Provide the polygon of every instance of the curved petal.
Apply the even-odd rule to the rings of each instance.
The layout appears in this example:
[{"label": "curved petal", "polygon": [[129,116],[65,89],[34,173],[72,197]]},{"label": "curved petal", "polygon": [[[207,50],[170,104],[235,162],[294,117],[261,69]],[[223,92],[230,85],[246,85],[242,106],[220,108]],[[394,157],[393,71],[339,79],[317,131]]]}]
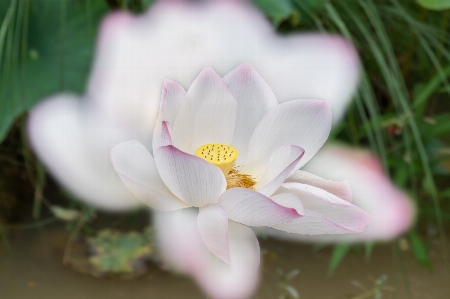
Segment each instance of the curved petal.
[{"label": "curved petal", "polygon": [[271,227],[279,231],[268,230],[264,231],[267,232],[271,235],[281,234],[280,230],[291,234],[308,235],[312,236],[328,234],[346,234],[354,232],[341,226],[324,216],[319,213],[306,209],[302,217],[289,222],[276,225]]},{"label": "curved petal", "polygon": [[[390,240],[405,232],[413,224],[416,213],[415,205],[412,200],[396,187],[392,183],[384,173],[378,159],[371,153],[364,150],[351,148],[347,146],[328,144],[305,166],[306,170],[332,180],[340,180],[347,179],[350,183],[353,195],[353,204],[357,205],[371,215],[372,221],[363,232],[343,235],[328,235],[313,237],[302,236],[293,234],[287,234],[277,231],[266,232],[271,236],[282,239],[288,239],[315,242],[349,242],[382,241]],[[332,169],[328,165],[333,165]]]},{"label": "curved petal", "polygon": [[155,152],[155,160],[158,171],[163,181],[170,191],[186,203],[197,207],[201,207],[211,203],[217,203],[219,196],[226,190],[226,181],[224,176],[220,169],[200,158],[183,152],[171,145],[158,148]]},{"label": "curved petal", "polygon": [[173,133],[174,145],[181,150],[190,153],[194,153],[197,148],[204,144],[213,143],[231,144],[232,139],[235,126],[236,114],[236,103],[228,87],[221,77],[210,68],[206,67],[198,76],[194,81],[188,91],[186,99],[182,103],[173,127]]},{"label": "curved petal", "polygon": [[270,198],[263,195],[258,192],[249,189],[241,188],[231,188],[221,195],[219,199],[219,203],[225,210],[228,214],[228,218],[243,224],[250,226],[267,226],[287,222],[300,217],[295,208],[287,208],[274,202]]},{"label": "curved petal", "polygon": [[240,65],[227,74],[223,79],[228,85],[233,96],[237,103],[236,118],[236,124],[232,144],[238,150],[240,154],[236,162],[237,165],[242,164],[245,160],[247,154],[248,142],[254,130],[259,122],[268,111],[278,105],[277,99],[272,91],[265,81],[249,63],[245,63]]},{"label": "curved petal", "polygon": [[[257,183],[254,187],[259,193],[269,196],[273,194],[281,185],[293,170],[303,156],[305,152],[302,148],[292,145],[284,145],[276,148],[271,157],[267,168],[260,178]],[[246,172],[248,169],[244,168],[243,172]],[[251,171],[248,173],[253,174]]]},{"label": "curved petal", "polygon": [[258,270],[260,256],[259,245],[254,233],[249,228],[229,220],[229,239],[232,263],[235,267],[234,269],[211,253],[204,244],[197,228],[198,209],[185,209],[174,212],[157,212],[153,214],[156,241],[156,245],[163,261],[169,266],[183,273],[190,275],[211,298],[220,299],[242,299],[249,298],[256,288],[258,281]]},{"label": "curved petal", "polygon": [[217,204],[210,204],[200,209],[200,211],[197,220],[198,229],[205,245],[210,251],[227,264],[231,264],[230,251],[228,237],[228,219],[227,214],[223,207]]},{"label": "curved petal", "polygon": [[166,187],[158,174],[154,160],[150,153],[146,150],[144,146],[137,141],[129,141],[115,145],[111,151],[111,162],[115,170],[125,185],[137,198],[150,207],[158,210],[167,211],[171,211],[188,207],[185,203],[177,199]]},{"label": "curved petal", "polygon": [[325,101],[309,100],[295,100],[284,103],[271,110],[260,122],[256,128],[249,142],[249,149],[247,159],[245,164],[252,169],[264,169],[269,160],[270,156],[277,147],[288,144],[296,145],[304,149],[305,153],[295,169],[299,168],[312,158],[316,152],[320,149],[328,137],[331,127],[331,112],[329,104]]},{"label": "curved petal", "polygon": [[342,227],[343,227],[353,232],[362,232],[371,221],[371,217],[362,209],[322,189],[313,186],[296,183],[284,183],[278,192],[291,192],[300,198],[305,208],[320,214]]},{"label": "curved petal", "polygon": [[165,80],[163,86],[159,114],[155,124],[152,143],[153,150],[155,150],[160,146],[169,145],[167,144],[162,144],[161,138],[162,122],[165,121],[173,125],[181,103],[186,97],[186,92],[182,86],[175,82],[170,80]]},{"label": "curved petal", "polygon": [[109,160],[109,152],[113,145],[124,140],[124,136],[129,136],[128,132],[106,126],[100,122],[94,122],[89,118],[81,113],[83,111],[79,100],[71,95],[60,95],[39,103],[30,113],[27,124],[27,131],[30,143],[34,151],[52,175],[66,188],[78,198],[99,208],[111,210],[119,210],[130,209],[141,204],[135,197],[123,184],[115,172]]},{"label": "curved petal", "polygon": [[352,193],[350,185],[347,180],[343,181],[339,181],[327,180],[302,170],[298,170],[287,178],[285,182],[296,182],[317,187],[337,196],[338,197],[343,199],[349,202],[352,202]]},{"label": "curved petal", "polygon": [[297,196],[291,193],[279,193],[279,194],[271,196],[271,199],[278,204],[283,206],[288,207],[294,208],[299,215],[303,216],[305,213],[305,209],[302,202],[301,201]]}]

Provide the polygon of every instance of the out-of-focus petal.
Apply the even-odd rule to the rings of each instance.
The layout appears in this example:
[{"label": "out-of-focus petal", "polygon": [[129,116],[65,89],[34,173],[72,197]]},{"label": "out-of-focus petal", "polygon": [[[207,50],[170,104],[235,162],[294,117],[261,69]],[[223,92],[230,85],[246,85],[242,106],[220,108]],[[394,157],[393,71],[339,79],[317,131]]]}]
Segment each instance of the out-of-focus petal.
[{"label": "out-of-focus petal", "polygon": [[317,212],[306,209],[302,217],[289,222],[271,226],[275,229],[269,228],[265,228],[258,231],[260,233],[267,235],[289,239],[290,235],[294,239],[300,239],[300,236],[304,237],[309,236],[317,236],[327,234],[348,234],[353,232],[339,225]]},{"label": "out-of-focus petal", "polygon": [[[272,155],[265,171],[258,180],[254,187],[258,192],[267,196],[271,196],[281,185],[293,170],[301,159],[305,152],[302,148],[294,145],[284,145],[275,149]],[[245,166],[242,171],[247,173]],[[253,174],[250,171],[249,174]]]},{"label": "out-of-focus petal", "polygon": [[307,209],[316,212],[322,215],[338,225],[347,229],[353,232],[362,232],[371,221],[371,218],[365,211],[349,202],[338,197],[322,189],[313,186],[296,183],[290,182],[292,183],[284,183],[278,192],[291,192],[300,198],[306,210]]},{"label": "out-of-focus petal", "polygon": [[233,96],[237,103],[236,118],[236,124],[232,144],[240,153],[236,163],[238,165],[243,163],[247,154],[248,143],[253,132],[258,123],[268,111],[278,105],[277,99],[270,88],[264,80],[249,63],[244,63],[234,69],[223,78],[228,85]]},{"label": "out-of-focus petal", "polygon": [[176,147],[185,152],[193,154],[197,148],[204,144],[213,143],[230,144],[233,138],[236,116],[236,103],[225,81],[212,69],[207,66],[198,76],[194,81],[188,90],[186,98],[182,103],[173,126],[173,142]]},{"label": "out-of-focus petal", "polygon": [[305,153],[296,168],[298,169],[311,159],[314,155],[322,146],[328,137],[331,129],[331,112],[329,103],[325,101],[311,100],[304,99],[286,102],[271,110],[261,121],[256,128],[250,140],[248,153],[246,163],[253,171],[257,173],[263,169],[268,162],[273,151],[279,146],[289,144],[298,146],[304,149]]},{"label": "out-of-focus petal", "polygon": [[234,269],[211,253],[204,244],[197,228],[197,209],[185,209],[173,212],[157,212],[153,214],[157,248],[162,259],[167,265],[180,272],[190,275],[200,286],[207,295],[214,299],[242,299],[249,298],[258,285],[258,270],[260,255],[258,242],[251,229],[229,220],[229,238],[232,263],[236,267]]},{"label": "out-of-focus petal", "polygon": [[328,144],[305,166],[305,170],[330,180],[348,180],[351,186],[353,197],[353,203],[371,215],[372,221],[363,232],[338,236],[330,235],[311,237],[289,234],[273,231],[267,233],[275,238],[318,242],[353,242],[376,241],[384,241],[392,239],[404,232],[412,225],[416,214],[414,202],[396,187],[392,183],[384,173],[378,159],[368,151],[350,148],[346,146]]},{"label": "out-of-focus petal", "polygon": [[228,219],[227,214],[223,207],[217,204],[210,204],[200,209],[200,211],[197,220],[198,229],[205,245],[210,251],[223,261],[230,265],[231,265],[231,261],[228,237]]},{"label": "out-of-focus petal", "polygon": [[221,195],[219,199],[219,203],[227,211],[229,219],[250,226],[267,226],[287,222],[300,217],[295,208],[287,207],[278,204],[262,194],[253,190],[244,188],[231,188]]},{"label": "out-of-focus petal", "polygon": [[185,203],[177,199],[164,184],[159,175],[153,158],[150,153],[146,150],[144,146],[137,141],[129,141],[115,145],[111,151],[111,162],[115,170],[127,188],[140,200],[149,207],[159,210],[166,211],[171,211],[188,207]]},{"label": "out-of-focus petal", "polygon": [[[123,141],[123,137],[133,135],[114,127],[109,127],[100,121],[94,120],[80,113],[84,109],[76,97],[69,95],[59,95],[41,103],[31,111],[28,119],[27,128],[30,143],[37,155],[49,171],[60,183],[77,197],[97,207],[112,210],[120,210],[133,208],[141,204],[123,184],[115,172],[109,160],[109,151],[117,143]],[[96,141],[101,137],[101,142]]]},{"label": "out-of-focus petal", "polygon": [[170,80],[165,80],[163,86],[159,114],[155,124],[155,128],[153,134],[153,141],[152,145],[154,151],[161,145],[161,134],[162,122],[165,121],[173,125],[181,103],[186,97],[186,92],[182,86],[175,82]]},{"label": "out-of-focus petal", "polygon": [[171,145],[158,148],[154,153],[156,165],[159,173],[163,181],[170,191],[186,203],[197,207],[201,207],[211,203],[217,203],[219,196],[226,190],[226,183],[225,178],[221,170],[217,167],[200,158],[183,152]]},{"label": "out-of-focus petal", "polygon": [[343,181],[339,181],[327,180],[315,175],[308,172],[302,170],[298,170],[287,178],[285,182],[297,182],[303,184],[314,186],[327,191],[328,192],[335,195],[340,198],[346,200],[350,202],[352,201],[352,193],[350,185],[347,180]]}]

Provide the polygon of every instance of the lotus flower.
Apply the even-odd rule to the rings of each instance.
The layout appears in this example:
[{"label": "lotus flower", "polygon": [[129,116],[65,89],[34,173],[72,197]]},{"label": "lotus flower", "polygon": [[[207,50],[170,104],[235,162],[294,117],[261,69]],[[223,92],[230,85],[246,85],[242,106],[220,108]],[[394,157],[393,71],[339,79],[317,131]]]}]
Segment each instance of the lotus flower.
[{"label": "lotus flower", "polygon": [[[187,92],[176,82],[167,80],[164,85],[159,113],[153,135],[153,156],[138,141],[130,141],[118,144],[111,151],[111,161],[115,170],[129,190],[139,199],[151,208],[163,211],[173,211],[194,207],[199,208],[196,224],[199,234],[206,248],[223,262],[220,266],[221,271],[240,279],[254,276],[259,264],[259,247],[256,237],[248,226],[261,227],[266,226],[292,233],[313,235],[361,232],[370,221],[370,215],[351,203],[351,191],[347,182],[337,182],[325,180],[298,169],[310,160],[327,139],[331,128],[331,109],[327,101],[305,99],[288,101],[279,105],[274,94],[267,84],[250,64],[244,63],[222,78],[210,68],[205,68],[194,81]],[[180,211],[182,217],[191,218],[192,211],[188,210],[186,216]],[[180,225],[193,225],[190,219]]]},{"label": "lotus flower", "polygon": [[[277,35],[261,13],[248,4],[236,2],[180,3],[162,1],[152,6],[145,15],[137,17],[124,12],[114,12],[103,21],[100,31],[95,59],[86,94],[82,98],[69,94],[56,95],[42,102],[31,111],[28,123],[28,129],[31,146],[49,171],[60,183],[78,198],[100,208],[112,210],[130,209],[140,204],[119,180],[109,161],[109,150],[117,143],[135,138],[151,150],[152,134],[158,112],[161,87],[166,77],[176,81],[186,88],[204,67],[210,66],[223,75],[238,65],[247,61],[257,68],[276,93],[280,103],[297,97],[322,99],[330,102],[336,122],[341,117],[358,78],[358,60],[354,48],[340,37],[327,35],[295,35],[284,37]],[[315,82],[326,82],[320,86]],[[345,69],[345,77],[340,71]]]},{"label": "lotus flower", "polygon": [[[122,183],[109,162],[109,152],[116,143],[134,139],[152,150],[152,136],[158,113],[161,86],[167,77],[187,88],[204,66],[210,66],[222,75],[246,60],[255,67],[275,93],[280,103],[296,98],[310,98],[326,100],[331,104],[334,124],[341,119],[358,81],[359,63],[355,49],[341,37],[321,34],[294,34],[278,36],[261,13],[246,3],[217,2],[213,3],[178,3],[159,1],[145,15],[137,17],[123,12],[116,12],[106,17],[101,26],[94,63],[86,94],[81,97],[69,94],[60,94],[43,101],[30,111],[28,126],[30,145],[52,175],[67,189],[80,199],[97,207],[110,210],[123,210],[143,205]],[[244,298],[256,287],[257,275],[247,275],[246,281],[220,267],[221,260],[209,253],[200,236],[196,224],[198,209],[191,208],[173,212],[154,212],[154,222],[159,249],[170,266],[193,276],[207,292],[218,298]],[[349,167],[344,175],[339,173],[342,168],[333,168],[332,176],[341,179],[348,179],[353,191],[353,199],[373,217],[373,221],[363,233],[335,235],[336,238],[353,236],[361,240],[394,238],[411,224],[411,209],[400,209],[411,203],[386,177],[381,171],[374,171],[379,179],[374,181],[359,174],[367,168],[360,160],[346,154]],[[375,189],[380,182],[387,200],[383,201],[364,192],[354,192],[360,182]],[[382,209],[402,216],[405,221],[400,228],[396,227],[398,221],[388,224],[396,217],[382,218],[378,212]],[[244,234],[240,243],[247,244],[248,250],[241,253],[244,261],[253,247],[251,239]],[[327,156],[319,153],[308,164],[320,165]],[[217,262],[216,272],[206,271],[212,260]],[[302,235],[285,233],[282,237],[296,239]],[[339,159],[343,150],[327,151]],[[380,232],[365,236],[368,231]],[[231,248],[236,244],[231,239]],[[320,174],[313,168],[312,173]]]}]

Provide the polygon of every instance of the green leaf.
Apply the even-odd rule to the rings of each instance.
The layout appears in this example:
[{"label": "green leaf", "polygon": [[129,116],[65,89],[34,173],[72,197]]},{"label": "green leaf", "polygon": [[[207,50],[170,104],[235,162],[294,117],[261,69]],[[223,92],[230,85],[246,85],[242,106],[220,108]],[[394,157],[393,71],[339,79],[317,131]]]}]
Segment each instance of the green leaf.
[{"label": "green leaf", "polygon": [[328,275],[332,275],[338,266],[347,254],[351,247],[351,245],[349,244],[338,244],[340,245],[336,245],[333,251],[329,266]]},{"label": "green leaf", "polygon": [[428,254],[427,249],[425,243],[415,232],[411,232],[410,234],[410,238],[413,252],[414,252],[416,258],[422,266],[426,267],[427,269],[431,270],[431,265],[428,258]]},{"label": "green leaf", "polygon": [[[0,142],[3,140],[11,124],[17,116],[29,109],[40,100],[53,94],[65,91],[79,93],[83,92],[87,76],[90,68],[94,46],[97,26],[102,16],[109,10],[104,1],[82,0],[63,0],[59,1],[45,0],[25,0],[21,1],[11,1],[7,6],[4,0],[0,5],[0,17],[4,17],[0,33],[0,96],[2,107],[0,114]],[[11,12],[10,20],[6,17]]]},{"label": "green leaf", "polygon": [[417,0],[418,4],[425,8],[432,10],[442,10],[450,8],[450,0]]},{"label": "green leaf", "polygon": [[299,20],[299,13],[295,9],[295,8],[290,0],[252,0],[252,2],[262,10],[267,16],[271,18],[275,26],[278,27],[282,22],[287,20],[290,18],[294,18],[294,22]]}]

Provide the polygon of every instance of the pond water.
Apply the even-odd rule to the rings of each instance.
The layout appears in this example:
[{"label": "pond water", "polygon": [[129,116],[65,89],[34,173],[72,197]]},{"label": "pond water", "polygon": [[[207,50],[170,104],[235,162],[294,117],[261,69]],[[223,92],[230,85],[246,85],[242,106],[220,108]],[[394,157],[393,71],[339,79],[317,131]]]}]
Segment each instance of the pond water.
[{"label": "pond water", "polygon": [[[295,269],[301,272],[288,282],[299,294],[301,299],[320,299],[373,298],[376,290],[376,280],[384,277],[385,281],[382,285],[381,298],[390,298],[445,299],[450,297],[449,269],[446,269],[442,260],[440,245],[437,238],[426,241],[430,246],[430,254],[433,271],[428,271],[417,263],[411,250],[398,248],[398,243],[375,245],[370,261],[365,261],[364,250],[350,253],[344,260],[331,277],[327,275],[328,266],[332,249],[328,247],[315,252],[312,245],[268,240],[260,240],[263,262],[260,287],[252,298],[257,299],[277,299],[284,293],[280,285],[282,280],[277,268],[287,273]],[[63,251],[67,240],[67,233],[61,225],[57,224],[38,229],[18,231],[10,236],[14,254],[10,255],[4,246],[0,248],[0,299],[48,299],[53,298],[76,299],[117,299],[158,298],[162,299],[177,298],[207,298],[189,278],[161,270],[155,265],[151,265],[148,273],[139,278],[131,280],[123,280],[111,278],[96,278],[78,273],[69,267],[62,264]]]}]

